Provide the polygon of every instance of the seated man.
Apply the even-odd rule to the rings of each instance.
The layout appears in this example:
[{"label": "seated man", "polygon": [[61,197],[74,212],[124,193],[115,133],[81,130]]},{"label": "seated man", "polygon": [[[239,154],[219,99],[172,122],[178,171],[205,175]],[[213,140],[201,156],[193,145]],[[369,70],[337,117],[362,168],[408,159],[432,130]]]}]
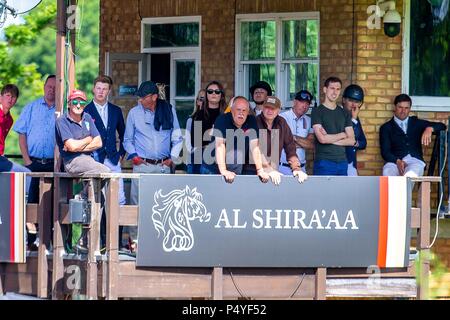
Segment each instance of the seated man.
[{"label": "seated man", "polygon": [[[236,175],[246,175],[257,174],[263,183],[268,181],[269,175],[263,170],[260,148],[259,150],[258,131],[255,116],[249,115],[250,109],[250,105],[248,101],[245,97],[239,96],[234,98],[231,107],[231,112],[219,116],[215,121],[213,133],[213,139],[210,145],[205,149],[204,158],[204,162],[201,167],[201,174],[214,174],[219,173],[224,177],[226,182],[232,183]],[[211,154],[206,154],[207,150],[212,151]]]},{"label": "seated man", "polygon": [[281,181],[277,170],[280,170],[279,164],[280,162],[281,151],[284,149],[286,162],[289,164],[290,172],[293,176],[297,177],[298,181],[301,183],[307,179],[307,174],[302,171],[300,162],[296,152],[296,144],[290,128],[286,120],[279,115],[281,104],[280,100],[273,96],[268,96],[263,106],[262,113],[256,117],[257,123],[259,130],[260,147],[263,152],[263,162],[265,169],[277,184]]},{"label": "seated man", "polygon": [[99,133],[90,115],[83,111],[87,104],[87,99],[85,93],[79,90],[74,90],[70,95],[68,99],[68,112],[56,120],[56,141],[62,158],[65,171],[69,173],[78,175],[104,173],[110,172],[110,169],[101,163],[95,161],[92,156],[92,152],[102,147],[102,141]]},{"label": "seated man", "polygon": [[417,177],[423,175],[425,166],[421,144],[426,146],[430,144],[433,131],[445,130],[446,126],[441,123],[418,119],[416,116],[408,117],[411,110],[412,100],[407,94],[399,94],[394,101],[394,114],[393,118],[381,126],[379,136],[382,156],[386,163],[383,168],[383,176],[400,176]]},{"label": "seated man", "polygon": [[[84,112],[87,103],[87,99],[85,93],[79,90],[75,90],[68,96],[68,112],[63,115],[56,120],[56,129],[55,127],[56,141],[62,158],[65,171],[72,174],[81,176],[92,174],[106,173],[111,172],[109,168],[103,164],[95,161],[92,152],[102,147],[102,141],[99,133],[92,118],[89,114]],[[74,248],[77,253],[87,253],[87,238],[86,229],[83,229],[77,243]],[[83,190],[81,194],[82,198],[87,199],[89,185],[89,181],[83,181]]]}]

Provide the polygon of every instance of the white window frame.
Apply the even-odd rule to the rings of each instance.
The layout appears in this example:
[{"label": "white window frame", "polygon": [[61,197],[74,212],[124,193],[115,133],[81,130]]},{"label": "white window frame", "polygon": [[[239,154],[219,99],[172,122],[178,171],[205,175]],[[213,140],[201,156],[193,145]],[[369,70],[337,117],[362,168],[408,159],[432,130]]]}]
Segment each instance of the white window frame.
[{"label": "white window frame", "polygon": [[[184,16],[182,17],[171,17],[149,18],[143,18],[141,22],[141,53],[156,53],[179,52],[201,52],[202,30],[202,25],[201,16]],[[144,47],[145,39],[144,30],[145,32],[145,25],[152,24],[176,24],[179,23],[199,23],[199,42],[198,46],[190,47],[169,47],[147,48]]]},{"label": "white window frame", "polygon": [[[402,92],[410,94],[409,88],[410,64],[410,37],[411,15],[411,0],[404,0],[404,17],[403,48],[402,71]],[[449,112],[450,102],[450,97],[420,96],[411,96],[413,104],[412,105],[412,110],[417,111],[445,112]]]},{"label": "white window frame", "polygon": [[[287,60],[283,60],[283,46],[282,22],[288,20],[317,20],[318,26],[318,58],[317,56],[318,69],[317,82],[318,86],[316,90],[319,95],[320,91],[320,12],[313,11],[311,12],[257,14],[240,14],[236,15],[235,52],[235,64],[236,68],[235,77],[235,95],[240,95],[247,96],[249,92],[245,92],[244,87],[247,81],[243,66],[245,64],[260,64],[262,63],[275,64],[276,75],[275,76],[275,82],[277,90],[277,97],[281,100],[283,109],[291,108],[293,102],[287,95],[285,89],[287,85],[285,74],[286,71],[284,67],[287,62],[292,63],[300,63],[311,62],[311,59]],[[247,62],[241,65],[241,43],[240,39],[241,29],[241,22],[255,22],[257,21],[275,21],[276,25],[276,53],[275,60],[268,61],[266,60]]]}]

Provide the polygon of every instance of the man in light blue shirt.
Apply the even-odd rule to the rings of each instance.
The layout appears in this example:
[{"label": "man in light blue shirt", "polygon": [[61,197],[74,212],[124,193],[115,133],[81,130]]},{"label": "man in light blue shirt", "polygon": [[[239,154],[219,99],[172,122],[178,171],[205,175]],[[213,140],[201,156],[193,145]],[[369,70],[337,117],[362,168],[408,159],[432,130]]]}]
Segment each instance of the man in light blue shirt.
[{"label": "man in light blue shirt", "polygon": [[[44,96],[26,105],[23,110],[13,128],[13,130],[19,134],[19,145],[25,166],[33,172],[54,172],[55,128],[55,96],[56,78],[54,74],[47,77],[44,86]],[[39,178],[32,178],[28,198],[28,203],[38,203],[39,197]],[[31,223],[27,223],[28,233],[28,245],[31,250],[37,249],[33,244],[36,238],[36,227]]]},{"label": "man in light blue shirt", "polygon": [[[174,160],[178,158],[182,147],[183,140],[175,108],[165,101],[158,98],[158,88],[152,81],[145,81],[140,86],[136,94],[139,98],[138,105],[131,109],[127,118],[126,128],[124,138],[124,147],[133,163],[133,173],[162,173],[166,174],[174,172]],[[135,205],[138,203],[138,180],[133,178],[131,187],[130,202]]]}]

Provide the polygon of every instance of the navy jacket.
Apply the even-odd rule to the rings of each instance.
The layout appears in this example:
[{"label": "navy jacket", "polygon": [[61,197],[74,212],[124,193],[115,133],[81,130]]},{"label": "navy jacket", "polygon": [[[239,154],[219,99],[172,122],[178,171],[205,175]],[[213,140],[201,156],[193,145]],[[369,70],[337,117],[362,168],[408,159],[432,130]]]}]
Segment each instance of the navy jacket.
[{"label": "navy jacket", "polygon": [[396,163],[397,159],[401,159],[408,154],[424,162],[421,141],[421,137],[424,131],[428,127],[433,127],[434,131],[438,131],[445,130],[446,126],[441,123],[419,119],[415,116],[410,116],[408,122],[407,131],[406,135],[403,131],[397,124],[393,118],[381,126],[379,138],[380,140],[381,153],[383,158],[386,162],[391,162]]},{"label": "navy jacket", "polygon": [[346,148],[346,152],[348,163],[353,163],[354,168],[357,168],[357,156],[356,154],[358,150],[363,150],[365,149],[367,145],[367,141],[360,121],[358,117],[357,121],[357,125],[352,121],[355,138],[355,139],[358,143],[358,147],[352,146],[347,146]]},{"label": "navy jacket", "polygon": [[[84,111],[91,115],[102,139],[103,146],[94,152],[94,157],[98,162],[103,163],[106,157],[115,165],[119,162],[119,158],[126,153],[123,145],[125,126],[124,119],[121,108],[111,103],[108,103],[108,123],[106,129],[100,116],[92,100],[92,102],[87,105]],[[116,131],[120,140],[119,150],[117,150]]]}]

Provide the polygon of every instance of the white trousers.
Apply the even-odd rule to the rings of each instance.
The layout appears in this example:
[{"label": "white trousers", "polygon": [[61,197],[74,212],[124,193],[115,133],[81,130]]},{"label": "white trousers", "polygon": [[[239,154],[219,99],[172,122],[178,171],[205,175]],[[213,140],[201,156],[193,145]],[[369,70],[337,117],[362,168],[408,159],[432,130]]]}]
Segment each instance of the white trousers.
[{"label": "white trousers", "polygon": [[347,176],[358,176],[358,173],[356,168],[354,167],[353,162],[351,163],[349,163],[348,166]]},{"label": "white trousers", "polygon": [[[423,176],[426,164],[422,161],[416,158],[415,158],[408,154],[402,160],[406,163],[405,172],[404,176],[409,177],[418,177]],[[383,176],[400,176],[396,163],[389,162],[384,165],[383,170]]]}]

